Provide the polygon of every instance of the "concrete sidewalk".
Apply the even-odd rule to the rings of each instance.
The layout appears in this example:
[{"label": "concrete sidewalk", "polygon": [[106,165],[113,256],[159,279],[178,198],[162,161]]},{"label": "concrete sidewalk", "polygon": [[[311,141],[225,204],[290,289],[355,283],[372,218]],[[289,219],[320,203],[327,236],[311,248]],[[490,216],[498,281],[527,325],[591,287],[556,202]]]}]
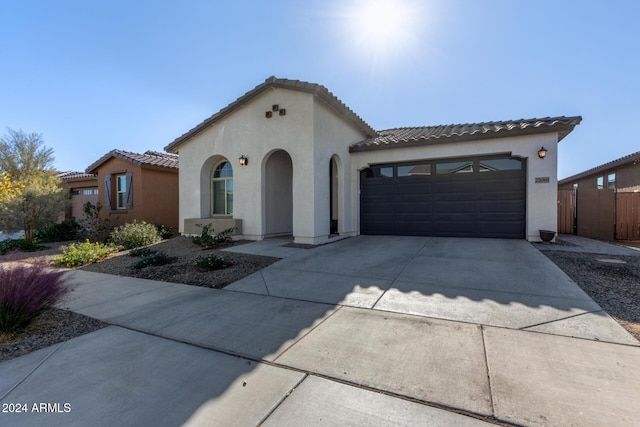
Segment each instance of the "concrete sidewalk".
[{"label": "concrete sidewalk", "polygon": [[[288,257],[273,265],[254,276],[232,289],[219,290],[76,271],[67,273],[76,288],[61,306],[110,322],[112,326],[0,364],[0,401],[4,404],[27,403],[28,413],[0,413],[0,424],[9,425],[259,425],[484,425],[502,422],[526,425],[640,425],[640,344],[608,322],[570,280],[550,267],[555,266],[526,242],[419,238],[371,238],[363,236],[310,250],[273,247]],[[582,327],[556,327],[563,335],[600,333],[598,340],[544,333],[528,325],[521,309],[557,325],[582,316]],[[47,403],[61,412],[33,412],[33,404]],[[530,277],[512,281],[516,262]],[[443,311],[429,312],[441,305],[447,306]],[[491,273],[492,268],[501,268],[502,274]],[[526,283],[537,279],[539,288]],[[488,316],[495,307],[495,320]],[[464,247],[468,256],[459,258]]]},{"label": "concrete sidewalk", "polygon": [[611,243],[587,238],[570,234],[561,234],[557,237],[563,241],[570,244],[569,246],[563,245],[558,245],[546,243],[536,243],[535,245],[538,249],[543,251],[548,250],[555,251],[580,252],[621,256],[635,256],[640,257],[640,250],[632,247],[626,246],[622,243]]}]

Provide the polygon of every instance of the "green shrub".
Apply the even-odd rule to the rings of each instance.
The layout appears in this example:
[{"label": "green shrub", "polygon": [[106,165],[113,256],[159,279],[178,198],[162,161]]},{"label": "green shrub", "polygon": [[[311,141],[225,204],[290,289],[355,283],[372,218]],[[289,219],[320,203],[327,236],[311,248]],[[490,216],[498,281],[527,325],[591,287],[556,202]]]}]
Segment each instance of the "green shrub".
[{"label": "green shrub", "polygon": [[33,252],[41,250],[48,249],[48,247],[38,244],[33,241],[29,241],[23,238],[18,239],[9,239],[0,241],[0,255],[4,255],[9,251],[15,250],[19,250],[23,252]]},{"label": "green shrub", "polygon": [[0,266],[0,332],[11,333],[26,326],[40,313],[55,304],[68,292],[68,288],[64,286],[63,271],[49,269],[43,264],[35,264],[37,265]]},{"label": "green shrub", "polygon": [[161,224],[157,224],[156,227],[161,238],[165,240],[170,238],[174,236],[173,230],[169,227]]},{"label": "green shrub", "polygon": [[56,242],[72,240],[76,240],[83,237],[86,233],[83,226],[73,218],[72,219],[66,220],[60,223],[49,223],[41,228],[37,228],[34,232],[34,238],[42,242]]},{"label": "green shrub", "polygon": [[201,246],[211,246],[213,239],[213,234],[212,234],[214,230],[212,224],[206,224],[204,225],[200,224],[196,224],[196,226],[201,228],[201,232],[200,236],[191,236],[191,241],[195,244]]},{"label": "green shrub", "polygon": [[19,240],[17,239],[5,239],[7,240],[0,241],[0,255],[4,255],[9,251],[16,249],[19,249]]},{"label": "green shrub", "polygon": [[110,218],[105,218],[100,215],[103,208],[101,204],[98,201],[95,205],[90,202],[86,202],[83,206],[83,217],[81,222],[87,234],[88,238],[94,241],[105,241],[108,237],[112,229],[111,221]]},{"label": "green shrub", "polygon": [[144,256],[138,261],[132,265],[132,269],[140,269],[145,268],[149,266],[159,266],[168,264],[174,261],[176,259],[169,256],[165,252],[157,251]]},{"label": "green shrub", "polygon": [[117,252],[117,248],[111,245],[102,244],[98,242],[92,243],[87,239],[84,243],[77,243],[62,247],[62,255],[53,261],[53,264],[70,268],[100,261],[104,259],[111,254]]},{"label": "green shrub", "polygon": [[150,245],[159,242],[161,238],[156,227],[143,221],[143,222],[134,221],[133,223],[128,223],[118,227],[111,232],[110,239],[112,243],[125,249],[131,249]]},{"label": "green shrub", "polygon": [[141,257],[149,255],[154,252],[149,248],[147,247],[142,247],[138,248],[135,248],[130,250],[128,255],[132,257]]},{"label": "green shrub", "polygon": [[218,255],[211,254],[207,256],[199,256],[194,260],[193,265],[200,268],[210,270],[217,270],[229,267],[235,264],[234,260]]},{"label": "green shrub", "polygon": [[204,224],[206,225],[197,224],[195,225],[202,228],[200,236],[192,236],[191,241],[195,244],[205,247],[211,247],[219,245],[226,242],[230,242],[232,233],[236,230],[232,227],[214,235],[214,229],[212,224]]}]

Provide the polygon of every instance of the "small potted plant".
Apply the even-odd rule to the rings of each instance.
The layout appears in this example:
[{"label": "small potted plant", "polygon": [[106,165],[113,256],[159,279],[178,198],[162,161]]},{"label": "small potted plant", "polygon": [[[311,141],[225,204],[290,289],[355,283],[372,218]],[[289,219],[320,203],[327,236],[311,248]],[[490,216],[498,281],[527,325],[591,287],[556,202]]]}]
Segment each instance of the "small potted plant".
[{"label": "small potted plant", "polygon": [[555,236],[556,232],[555,231],[543,230],[539,230],[539,234],[542,241],[545,242],[551,242]]}]

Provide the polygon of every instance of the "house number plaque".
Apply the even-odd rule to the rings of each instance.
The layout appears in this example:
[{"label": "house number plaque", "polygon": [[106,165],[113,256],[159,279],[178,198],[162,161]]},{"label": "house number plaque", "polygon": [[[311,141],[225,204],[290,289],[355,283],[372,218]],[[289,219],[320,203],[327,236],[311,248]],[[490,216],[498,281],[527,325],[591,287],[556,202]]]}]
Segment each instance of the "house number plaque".
[{"label": "house number plaque", "polygon": [[550,181],[550,177],[535,177],[535,183],[549,183]]}]

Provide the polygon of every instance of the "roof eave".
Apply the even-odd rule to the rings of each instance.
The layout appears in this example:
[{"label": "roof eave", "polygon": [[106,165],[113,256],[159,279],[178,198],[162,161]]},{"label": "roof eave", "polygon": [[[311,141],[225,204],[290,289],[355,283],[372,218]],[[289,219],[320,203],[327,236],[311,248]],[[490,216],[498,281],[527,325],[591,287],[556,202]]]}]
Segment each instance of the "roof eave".
[{"label": "roof eave", "polygon": [[169,172],[178,172],[179,168],[178,166],[172,167],[174,166],[145,164],[144,163],[139,165],[142,169],[153,170],[157,170]]},{"label": "roof eave", "polygon": [[361,130],[364,134],[370,137],[374,137],[378,136],[378,132],[356,115],[355,112],[345,113],[342,105],[336,102],[335,97],[324,91],[319,91],[313,94],[320,99],[336,113],[344,118],[357,128]]},{"label": "roof eave", "polygon": [[86,169],[86,173],[97,174],[97,169],[105,163],[112,158],[118,158],[133,164],[137,166],[142,166],[143,163],[127,156],[117,150],[112,150]]},{"label": "roof eave", "polygon": [[546,127],[528,127],[520,129],[502,130],[495,132],[477,133],[467,133],[459,135],[444,136],[401,141],[387,144],[355,145],[349,148],[350,153],[414,147],[473,141],[502,138],[554,133],[558,134],[558,142],[568,135],[575,127],[579,122],[573,124],[557,125]]},{"label": "roof eave", "polygon": [[377,132],[340,101],[322,85],[270,77],[262,83],[213,115],[206,119],[198,125],[176,139],[163,149],[169,153],[178,154],[179,146],[225,117],[243,107],[248,103],[260,95],[268,90],[277,88],[309,93],[321,100],[332,110],[339,115],[343,117],[366,135],[370,137],[377,136]]},{"label": "roof eave", "polygon": [[115,156],[115,154],[116,150],[111,150],[85,169],[85,173],[92,174],[96,174],[99,167],[111,158]]},{"label": "roof eave", "polygon": [[67,178],[63,177],[59,177],[62,181],[67,182],[77,182],[91,180],[97,179],[97,176],[94,174],[85,174],[89,176],[75,176]]},{"label": "roof eave", "polygon": [[78,177],[65,179],[63,178],[61,179],[65,182],[79,182],[84,181],[97,180],[97,176],[93,175],[94,176],[82,177]]},{"label": "roof eave", "polygon": [[184,143],[206,129],[210,126],[232,113],[242,108],[248,102],[252,100],[264,92],[268,89],[267,83],[265,82],[248,92],[237,100],[206,119],[190,130],[176,139],[165,147],[164,150],[169,153],[178,154],[177,148]]},{"label": "roof eave", "polygon": [[558,184],[561,185],[582,179],[591,175],[600,173],[626,165],[635,162],[640,161],[640,152],[636,152],[624,157],[603,164],[579,173],[568,177],[558,181]]},{"label": "roof eave", "polygon": [[[96,174],[98,169],[105,163],[112,158],[116,157],[123,160],[133,164],[137,166],[144,167],[150,166],[155,167],[158,169],[163,169],[176,170],[179,168],[177,167],[158,165],[150,165],[139,160],[137,160],[123,153],[116,149],[109,152],[103,156],[98,160],[88,167],[85,171],[85,173]],[[131,153],[136,155],[139,153]]]}]

